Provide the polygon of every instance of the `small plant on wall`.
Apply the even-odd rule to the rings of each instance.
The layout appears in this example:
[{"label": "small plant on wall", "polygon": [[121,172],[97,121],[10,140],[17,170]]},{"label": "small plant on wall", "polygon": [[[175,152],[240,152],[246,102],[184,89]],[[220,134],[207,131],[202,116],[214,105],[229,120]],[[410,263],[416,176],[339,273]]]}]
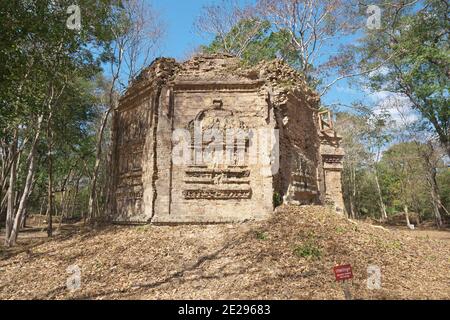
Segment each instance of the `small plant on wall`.
[{"label": "small plant on wall", "polygon": [[282,203],[282,199],[281,195],[277,192],[276,191],[273,195],[273,204],[274,208],[275,208],[281,205]]}]

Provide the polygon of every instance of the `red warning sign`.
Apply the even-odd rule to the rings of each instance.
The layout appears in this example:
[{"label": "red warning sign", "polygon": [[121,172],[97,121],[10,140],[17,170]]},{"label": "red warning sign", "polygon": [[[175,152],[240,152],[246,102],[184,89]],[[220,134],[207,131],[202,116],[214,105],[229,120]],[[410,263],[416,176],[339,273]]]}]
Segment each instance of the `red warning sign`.
[{"label": "red warning sign", "polygon": [[341,281],[351,279],[353,278],[352,268],[350,264],[345,265],[335,266],[333,269],[335,275],[336,281]]}]

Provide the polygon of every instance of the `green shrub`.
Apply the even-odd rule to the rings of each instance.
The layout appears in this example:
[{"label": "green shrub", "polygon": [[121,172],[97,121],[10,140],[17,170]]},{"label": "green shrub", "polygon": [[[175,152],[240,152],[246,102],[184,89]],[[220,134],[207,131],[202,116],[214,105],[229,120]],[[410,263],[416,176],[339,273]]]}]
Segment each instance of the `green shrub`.
[{"label": "green shrub", "polygon": [[267,240],[268,238],[267,234],[265,232],[261,231],[256,231],[255,235],[256,237],[256,239],[261,240]]},{"label": "green shrub", "polygon": [[274,208],[275,208],[281,205],[282,203],[282,199],[281,195],[277,192],[276,191],[273,195],[273,204]]},{"label": "green shrub", "polygon": [[313,243],[309,242],[306,243],[298,246],[294,249],[294,254],[299,257],[308,258],[312,258],[319,259],[321,256],[321,251],[319,247]]}]

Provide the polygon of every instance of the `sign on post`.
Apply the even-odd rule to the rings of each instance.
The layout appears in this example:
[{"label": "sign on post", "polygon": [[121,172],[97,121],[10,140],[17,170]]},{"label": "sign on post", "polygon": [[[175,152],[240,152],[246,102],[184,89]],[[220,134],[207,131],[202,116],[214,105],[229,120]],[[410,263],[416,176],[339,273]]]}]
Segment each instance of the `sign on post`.
[{"label": "sign on post", "polygon": [[350,290],[346,281],[353,278],[353,274],[351,265],[349,264],[345,264],[347,265],[339,265],[334,267],[333,269],[336,281],[342,281],[344,294],[347,300],[351,300],[352,299],[351,295]]},{"label": "sign on post", "polygon": [[337,281],[341,281],[348,280],[353,278],[352,268],[350,264],[346,264],[348,265],[341,265],[336,266],[333,268],[336,280]]}]

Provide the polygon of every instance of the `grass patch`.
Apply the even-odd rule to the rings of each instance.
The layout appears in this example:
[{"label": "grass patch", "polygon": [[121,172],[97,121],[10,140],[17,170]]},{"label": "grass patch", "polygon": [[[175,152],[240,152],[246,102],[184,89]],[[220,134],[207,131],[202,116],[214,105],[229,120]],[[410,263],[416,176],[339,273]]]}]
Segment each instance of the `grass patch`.
[{"label": "grass patch", "polygon": [[144,232],[148,231],[149,227],[149,225],[140,225],[136,227],[136,230],[140,232]]},{"label": "grass patch", "polygon": [[311,242],[306,242],[305,244],[299,245],[294,249],[293,253],[298,257],[308,258],[319,259],[321,258],[322,253],[319,247],[313,243]]},{"label": "grass patch", "polygon": [[256,231],[255,234],[256,239],[265,241],[266,240],[268,239],[268,235],[263,231]]},{"label": "grass patch", "polygon": [[341,234],[345,233],[347,230],[345,228],[338,226],[335,228],[336,233]]},{"label": "grass patch", "polygon": [[387,246],[392,249],[401,250],[402,248],[402,244],[399,240],[396,240],[389,242]]}]

